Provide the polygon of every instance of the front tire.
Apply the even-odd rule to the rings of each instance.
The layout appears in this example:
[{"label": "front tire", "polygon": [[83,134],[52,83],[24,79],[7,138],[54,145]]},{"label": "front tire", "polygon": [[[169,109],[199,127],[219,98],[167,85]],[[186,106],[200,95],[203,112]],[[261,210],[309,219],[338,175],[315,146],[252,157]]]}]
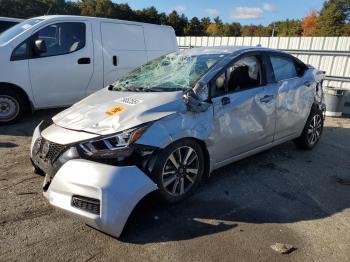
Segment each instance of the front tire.
[{"label": "front tire", "polygon": [[317,109],[312,109],[304,128],[302,133],[301,136],[294,140],[294,142],[298,148],[305,150],[310,150],[314,148],[319,141],[321,137],[323,129],[324,124],[324,120],[323,115],[321,110]]},{"label": "front tire", "polygon": [[8,124],[12,124],[16,122],[21,118],[25,111],[25,101],[21,95],[17,92],[15,90],[7,89],[0,89],[0,125]]},{"label": "front tire", "polygon": [[183,139],[173,143],[161,151],[157,160],[155,166],[151,175],[159,188],[158,193],[160,200],[167,203],[175,203],[183,200],[191,195],[195,190],[199,184],[203,175],[205,166],[204,163],[205,160],[202,148],[194,139]]}]

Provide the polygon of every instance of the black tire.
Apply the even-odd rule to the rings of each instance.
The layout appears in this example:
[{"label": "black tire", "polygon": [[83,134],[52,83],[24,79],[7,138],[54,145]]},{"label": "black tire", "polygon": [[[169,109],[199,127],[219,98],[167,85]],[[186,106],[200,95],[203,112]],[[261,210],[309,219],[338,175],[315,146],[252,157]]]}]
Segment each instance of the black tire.
[{"label": "black tire", "polygon": [[[159,189],[157,193],[160,200],[163,202],[171,204],[179,202],[189,197],[195,190],[198,186],[202,178],[205,167],[205,157],[202,148],[195,140],[186,138],[172,143],[159,153],[159,155],[152,172],[151,176],[157,185]],[[171,155],[173,156],[175,161],[179,164],[178,169],[173,163]],[[197,174],[191,173],[197,169]],[[172,183],[168,182],[175,178]],[[187,155],[190,152],[190,156],[188,158]],[[179,160],[179,155],[183,154]],[[172,190],[176,187],[175,192]]]},{"label": "black tire", "polygon": [[13,89],[9,88],[0,88],[0,125],[6,125],[16,123],[23,116],[25,112],[27,107],[28,102],[27,104],[26,100],[20,93]]},{"label": "black tire", "polygon": [[302,133],[301,136],[294,140],[295,145],[300,149],[306,150],[310,150],[314,148],[316,146],[320,139],[322,134],[324,122],[323,114],[322,111],[316,108],[313,108],[309,116],[305,125]]}]

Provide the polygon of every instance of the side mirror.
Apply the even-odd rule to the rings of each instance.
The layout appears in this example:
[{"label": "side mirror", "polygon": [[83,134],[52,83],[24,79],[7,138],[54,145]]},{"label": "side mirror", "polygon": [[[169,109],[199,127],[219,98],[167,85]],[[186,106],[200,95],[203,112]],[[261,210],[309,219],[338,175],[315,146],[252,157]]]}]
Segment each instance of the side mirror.
[{"label": "side mirror", "polygon": [[192,111],[193,112],[203,112],[207,110],[209,108],[210,104],[207,102],[202,100],[194,91],[195,90],[190,89],[185,93],[183,97],[184,101],[187,106],[188,110]]},{"label": "side mirror", "polygon": [[34,50],[35,54],[39,55],[39,54],[47,52],[47,48],[46,44],[44,40],[36,40],[34,43]]}]

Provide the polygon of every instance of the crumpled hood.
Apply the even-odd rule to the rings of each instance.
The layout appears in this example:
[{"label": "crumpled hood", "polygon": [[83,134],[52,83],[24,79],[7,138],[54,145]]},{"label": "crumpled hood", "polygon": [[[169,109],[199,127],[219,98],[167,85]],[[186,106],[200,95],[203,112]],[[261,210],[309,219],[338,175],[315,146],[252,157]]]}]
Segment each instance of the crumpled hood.
[{"label": "crumpled hood", "polygon": [[68,129],[88,132],[101,135],[108,135],[134,127],[147,122],[153,121],[177,112],[186,112],[186,106],[182,97],[183,91],[173,92],[131,92],[109,91],[106,87],[70,107],[53,117],[53,121],[57,125]]}]

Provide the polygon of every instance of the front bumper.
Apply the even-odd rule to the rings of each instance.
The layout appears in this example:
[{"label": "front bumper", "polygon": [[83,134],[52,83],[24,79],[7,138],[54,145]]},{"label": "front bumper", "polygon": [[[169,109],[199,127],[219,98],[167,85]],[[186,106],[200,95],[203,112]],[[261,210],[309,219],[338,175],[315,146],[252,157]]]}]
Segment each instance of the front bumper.
[{"label": "front bumper", "polygon": [[[156,184],[136,166],[119,167],[103,164],[81,159],[75,159],[69,161],[62,166],[53,178],[48,189],[44,194],[52,205],[77,216],[81,218],[89,225],[112,236],[119,237],[130,214],[136,205],[144,196],[157,189]],[[77,196],[87,199],[92,199],[99,203],[99,214],[93,213],[74,206],[72,199]]]}]

